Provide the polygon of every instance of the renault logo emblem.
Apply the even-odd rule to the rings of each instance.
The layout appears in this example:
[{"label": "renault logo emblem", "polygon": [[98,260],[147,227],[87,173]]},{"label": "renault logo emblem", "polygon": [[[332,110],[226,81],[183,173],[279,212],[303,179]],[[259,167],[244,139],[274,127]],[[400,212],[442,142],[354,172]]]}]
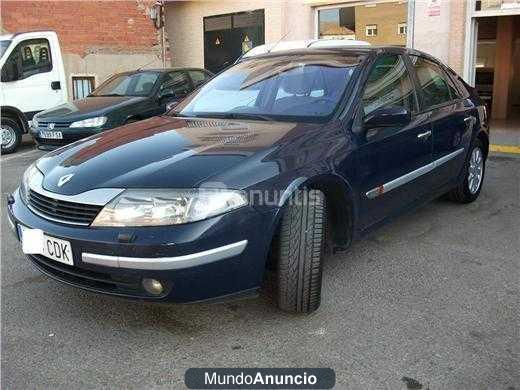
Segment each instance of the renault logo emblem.
[{"label": "renault logo emblem", "polygon": [[63,176],[59,178],[58,183],[57,182],[58,187],[60,187],[69,182],[74,175],[73,172],[72,174],[68,174]]},{"label": "renault logo emblem", "polygon": [[52,130],[53,129],[55,128],[55,123],[49,123],[48,125],[48,129]]}]

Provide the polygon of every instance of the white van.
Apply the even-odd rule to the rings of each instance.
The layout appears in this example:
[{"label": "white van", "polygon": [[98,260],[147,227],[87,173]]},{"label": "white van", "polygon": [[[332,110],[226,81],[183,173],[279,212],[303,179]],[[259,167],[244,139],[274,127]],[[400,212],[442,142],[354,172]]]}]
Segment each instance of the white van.
[{"label": "white van", "polygon": [[41,111],[64,103],[68,100],[66,79],[60,47],[57,35],[54,31],[35,31],[0,36],[0,63],[1,71],[0,84],[1,150],[2,154],[14,152],[20,144],[23,133],[27,133],[29,126],[29,122],[35,114]]}]

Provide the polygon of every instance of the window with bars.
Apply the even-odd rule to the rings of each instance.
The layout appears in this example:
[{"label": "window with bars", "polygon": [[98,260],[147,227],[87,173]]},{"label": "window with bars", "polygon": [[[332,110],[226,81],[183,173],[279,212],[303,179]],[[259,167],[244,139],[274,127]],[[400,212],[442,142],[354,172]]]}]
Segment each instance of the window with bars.
[{"label": "window with bars", "polygon": [[95,76],[72,76],[73,94],[73,100],[81,99],[84,98],[88,95],[94,90],[95,84]]}]

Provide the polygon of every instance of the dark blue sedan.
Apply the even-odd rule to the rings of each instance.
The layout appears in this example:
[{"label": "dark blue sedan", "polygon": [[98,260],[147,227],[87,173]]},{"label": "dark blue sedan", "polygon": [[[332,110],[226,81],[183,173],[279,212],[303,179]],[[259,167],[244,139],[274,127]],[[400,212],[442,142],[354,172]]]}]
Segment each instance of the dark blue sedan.
[{"label": "dark blue sedan", "polygon": [[274,281],[276,303],[282,310],[311,313],[320,306],[323,253],[347,248],[352,241],[397,215],[444,194],[460,203],[476,201],[481,190],[489,144],[487,113],[476,92],[449,68],[422,52],[397,48],[309,48],[256,55],[245,59],[217,76],[167,114],[99,134],[47,154],[27,169],[20,187],[8,199],[9,220],[30,261],[44,273],[67,284],[102,293],[154,301],[192,302],[255,293],[267,279]]}]

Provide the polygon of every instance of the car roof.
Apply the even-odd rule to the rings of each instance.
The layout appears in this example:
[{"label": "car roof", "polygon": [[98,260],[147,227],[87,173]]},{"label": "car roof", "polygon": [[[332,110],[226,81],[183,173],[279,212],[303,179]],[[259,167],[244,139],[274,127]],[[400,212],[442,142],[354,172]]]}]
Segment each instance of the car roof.
[{"label": "car roof", "polygon": [[408,48],[400,46],[382,45],[373,46],[369,45],[360,45],[347,45],[329,46],[331,47],[317,45],[319,46],[300,47],[292,49],[280,50],[274,50],[259,54],[254,54],[249,56],[245,55],[239,60],[247,60],[255,58],[266,58],[291,55],[326,54],[363,55],[367,55],[373,53],[377,54],[385,52],[422,56],[442,65],[447,66],[442,61],[424,52],[412,48]]},{"label": "car roof", "polygon": [[188,67],[172,67],[170,68],[146,68],[133,70],[122,72],[116,73],[117,75],[124,74],[130,74],[143,73],[150,72],[161,73],[165,73],[175,71],[190,70],[203,71],[207,73],[212,73],[202,68]]},{"label": "car roof", "polygon": [[371,44],[365,41],[355,40],[331,39],[310,39],[306,40],[284,40],[273,43],[263,44],[253,48],[243,55],[244,58],[275,52],[312,48],[325,48],[348,47],[369,47]]}]

